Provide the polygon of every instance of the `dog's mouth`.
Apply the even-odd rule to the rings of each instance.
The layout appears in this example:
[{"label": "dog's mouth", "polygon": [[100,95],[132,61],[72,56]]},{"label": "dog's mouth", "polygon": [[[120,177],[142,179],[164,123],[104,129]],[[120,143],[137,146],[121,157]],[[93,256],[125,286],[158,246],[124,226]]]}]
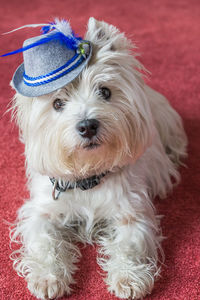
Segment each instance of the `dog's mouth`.
[{"label": "dog's mouth", "polygon": [[88,144],[83,146],[84,149],[89,150],[95,149],[101,146],[100,145],[99,143],[91,142]]}]

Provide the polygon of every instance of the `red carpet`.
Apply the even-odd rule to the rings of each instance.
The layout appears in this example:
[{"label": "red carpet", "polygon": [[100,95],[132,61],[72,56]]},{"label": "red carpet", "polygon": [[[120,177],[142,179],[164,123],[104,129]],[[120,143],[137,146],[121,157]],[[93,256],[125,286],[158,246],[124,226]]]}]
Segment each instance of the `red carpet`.
[{"label": "red carpet", "polygon": [[[152,75],[149,84],[166,95],[172,104],[182,116],[189,139],[189,156],[186,162],[188,168],[181,168],[182,182],[166,200],[156,200],[156,206],[159,213],[165,215],[162,221],[163,234],[168,238],[163,242],[166,259],[161,278],[156,284],[152,295],[146,298],[150,300],[200,300],[200,184],[199,180],[200,176],[199,160],[200,146],[199,138],[200,128],[200,32],[199,28],[200,16],[200,0],[162,0],[134,0],[104,0],[100,1],[82,0],[32,1],[2,0],[0,14],[0,33],[5,32],[25,24],[46,22],[57,16],[69,19],[76,32],[83,34],[89,15],[104,20],[117,26],[136,42],[142,55],[141,60]],[[34,300],[27,289],[25,281],[16,275],[12,268],[12,264],[9,258],[11,251],[9,247],[8,227],[4,221],[13,222],[16,216],[16,210],[21,206],[24,198],[28,196],[25,187],[25,179],[23,147],[18,140],[18,131],[14,125],[10,123],[10,114],[3,115],[12,96],[9,83],[14,71],[21,61],[21,55],[0,59],[0,105],[1,109],[0,116],[0,207],[1,211],[0,224],[0,252],[0,300]],[[96,263],[96,258],[95,248],[87,247],[82,250],[83,257],[80,263],[80,271],[76,274],[77,282],[73,295],[67,299],[71,300],[112,300],[117,299],[108,293],[100,274],[100,270]],[[8,35],[0,36],[0,53],[2,54],[20,47],[24,39],[37,34],[38,30],[27,29]]]}]

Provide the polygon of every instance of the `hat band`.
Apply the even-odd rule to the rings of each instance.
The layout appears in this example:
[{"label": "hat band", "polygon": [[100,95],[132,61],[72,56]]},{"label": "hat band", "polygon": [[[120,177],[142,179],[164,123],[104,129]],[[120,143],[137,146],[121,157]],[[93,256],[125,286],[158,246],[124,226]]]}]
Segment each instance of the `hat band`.
[{"label": "hat band", "polygon": [[55,70],[47,74],[41,76],[35,77],[30,77],[24,73],[23,76],[24,83],[29,86],[37,86],[48,83],[57,79],[67,74],[76,68],[83,62],[84,58],[84,56],[80,54],[76,54],[68,61],[62,66]]}]

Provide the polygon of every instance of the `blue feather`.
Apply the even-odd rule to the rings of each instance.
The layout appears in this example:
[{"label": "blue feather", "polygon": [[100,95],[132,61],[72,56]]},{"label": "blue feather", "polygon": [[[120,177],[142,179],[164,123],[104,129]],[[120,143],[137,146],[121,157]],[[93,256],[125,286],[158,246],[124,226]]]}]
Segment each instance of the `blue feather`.
[{"label": "blue feather", "polygon": [[51,26],[51,25],[55,25],[55,22],[51,22],[51,24],[50,22],[48,26],[43,26],[41,29],[41,34],[45,34],[49,32],[51,30],[56,28]]},{"label": "blue feather", "polygon": [[[19,53],[26,51],[31,48],[35,47],[48,42],[52,40],[56,40],[60,42],[60,43],[64,45],[68,48],[73,50],[77,50],[78,46],[78,41],[81,41],[82,39],[83,38],[76,36],[72,31],[72,36],[65,36],[63,33],[59,32],[52,33],[54,32],[51,33],[47,35],[49,36],[42,38],[36,42],[29,45],[16,50],[5,54],[0,56],[1,57],[3,57]],[[43,30],[48,32],[49,30],[49,26],[45,26],[45,28]]]},{"label": "blue feather", "polygon": [[46,26],[43,26],[41,29],[41,33],[44,34],[48,33],[50,29],[50,25]]}]

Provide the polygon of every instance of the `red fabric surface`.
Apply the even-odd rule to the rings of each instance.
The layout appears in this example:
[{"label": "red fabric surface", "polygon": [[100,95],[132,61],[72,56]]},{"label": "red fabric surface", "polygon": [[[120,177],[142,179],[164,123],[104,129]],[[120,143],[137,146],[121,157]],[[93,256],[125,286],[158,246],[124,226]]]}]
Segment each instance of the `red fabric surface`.
[{"label": "red fabric surface", "polygon": [[[141,60],[152,74],[149,84],[160,92],[164,93],[184,119],[185,128],[189,138],[189,156],[186,162],[188,168],[181,168],[182,182],[167,199],[163,200],[156,199],[155,204],[159,214],[166,215],[162,220],[163,233],[167,238],[163,243],[166,259],[161,278],[156,284],[151,296],[145,298],[150,300],[184,300],[195,300],[200,299],[200,202],[200,181],[199,155],[200,151],[199,135],[200,129],[200,86],[199,82],[200,66],[200,32],[199,28],[200,12],[200,0],[185,0],[181,1],[167,0],[146,0],[136,1],[106,0],[99,1],[81,0],[33,1],[1,0],[0,19],[0,33],[7,31],[25,24],[46,22],[57,16],[70,19],[73,27],[78,33],[83,35],[89,15],[104,20],[117,26],[136,42],[142,55]],[[9,247],[9,235],[8,226],[4,220],[13,222],[16,216],[16,211],[22,204],[24,198],[28,197],[25,185],[26,181],[24,166],[23,147],[18,140],[18,130],[10,120],[10,114],[4,114],[8,104],[13,94],[9,86],[9,82],[16,68],[22,59],[20,54],[6,58],[0,58],[0,146],[0,207],[1,211],[0,222],[0,299],[7,300],[35,300],[26,287],[25,281],[14,272],[9,257],[11,251]],[[72,300],[113,300],[117,298],[109,294],[100,274],[100,269],[96,263],[96,252],[94,247],[89,246],[82,249],[83,258],[80,263],[80,271],[76,273],[77,284],[74,288],[74,293],[67,299]],[[19,48],[24,39],[37,34],[38,30],[26,29],[12,34],[0,37],[0,54]]]}]

